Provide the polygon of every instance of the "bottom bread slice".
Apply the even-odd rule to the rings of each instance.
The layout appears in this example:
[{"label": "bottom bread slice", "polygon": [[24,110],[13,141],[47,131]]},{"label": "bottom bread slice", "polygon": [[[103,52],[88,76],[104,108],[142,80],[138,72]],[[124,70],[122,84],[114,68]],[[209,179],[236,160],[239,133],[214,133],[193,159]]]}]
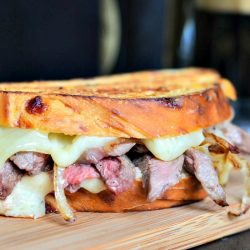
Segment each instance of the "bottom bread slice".
[{"label": "bottom bread slice", "polygon": [[[128,191],[116,195],[109,191],[105,190],[97,194],[91,193],[83,189],[81,189],[75,193],[66,193],[69,205],[76,211],[106,212],[117,212],[136,211],[153,210],[167,208],[184,204],[189,203],[193,201],[198,201],[204,199],[207,195],[200,183],[196,178],[190,176],[183,179],[177,184],[171,188],[166,191],[161,199],[156,200],[152,202],[147,201],[147,197],[145,189],[143,189],[141,181],[135,181],[133,187]],[[53,194],[46,195],[47,212],[56,212],[57,210],[56,202]]]}]

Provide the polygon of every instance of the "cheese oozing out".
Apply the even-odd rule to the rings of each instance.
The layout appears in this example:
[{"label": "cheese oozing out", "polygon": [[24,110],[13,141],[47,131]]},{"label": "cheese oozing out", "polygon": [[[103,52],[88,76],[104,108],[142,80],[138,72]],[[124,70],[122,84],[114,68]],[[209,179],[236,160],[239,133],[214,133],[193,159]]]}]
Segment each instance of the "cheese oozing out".
[{"label": "cheese oozing out", "polygon": [[[0,128],[0,167],[2,167],[7,159],[14,154],[21,151],[30,151],[50,154],[54,162],[61,167],[66,167],[76,162],[83,152],[91,148],[102,147],[118,139],[114,137],[75,136],[69,136],[61,134],[46,133],[30,129],[10,128]],[[202,130],[174,137],[147,139],[142,140],[145,145],[152,154],[159,159],[167,161],[175,159],[186,151],[190,147],[198,146],[204,139]]]},{"label": "cheese oozing out", "polygon": [[194,132],[174,137],[165,137],[167,138],[161,137],[163,138],[147,139],[143,140],[143,142],[150,152],[157,158],[161,160],[168,161],[174,160],[175,159],[181,155],[188,149],[192,147],[198,146],[205,140],[202,130],[199,130]]},{"label": "cheese oozing out", "polygon": [[62,167],[66,167],[76,162],[77,160],[83,152],[90,148],[102,147],[111,142],[116,140],[118,138],[112,137],[104,137],[82,136],[68,136],[61,134],[46,133],[34,130],[29,129],[11,128],[0,128],[0,168],[2,167],[7,159],[14,154],[21,151],[29,151],[50,154],[53,160],[58,166]]},{"label": "cheese oozing out", "polygon": [[53,191],[53,186],[52,179],[48,173],[41,173],[34,176],[25,176],[17,183],[12,192],[5,200],[0,200],[0,214],[8,216],[21,217],[25,217],[38,218],[45,215],[45,204],[44,197],[49,193]]},{"label": "cheese oozing out", "polygon": [[92,178],[94,179],[87,179],[82,182],[80,186],[85,189],[92,193],[98,193],[106,189],[106,187],[101,179],[97,178]]}]

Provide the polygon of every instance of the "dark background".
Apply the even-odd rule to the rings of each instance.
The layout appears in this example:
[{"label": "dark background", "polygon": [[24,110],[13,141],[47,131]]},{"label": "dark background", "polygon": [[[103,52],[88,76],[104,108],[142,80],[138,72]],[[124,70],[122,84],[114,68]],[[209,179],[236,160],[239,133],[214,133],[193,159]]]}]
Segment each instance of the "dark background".
[{"label": "dark background", "polygon": [[98,73],[98,66],[97,62],[98,54],[98,39],[97,41],[99,27],[98,14],[98,1],[88,1],[76,0],[72,1],[60,0],[47,1],[19,0],[12,0],[10,1],[0,1],[0,81],[23,81],[39,79],[60,79],[84,76],[90,76]]},{"label": "dark background", "polygon": [[[76,0],[72,1],[60,0],[46,1],[36,0],[12,0],[10,1],[0,1],[0,81],[26,81],[44,79],[67,79],[77,77],[88,77],[97,75],[149,69],[190,66],[212,67],[218,69],[225,77],[229,77],[236,85],[241,96],[250,96],[248,70],[250,66],[250,15],[237,12],[210,11],[197,8],[194,0],[102,0]],[[118,35],[117,52],[103,51],[104,38],[105,34],[112,37]],[[111,18],[111,24],[107,25],[103,19],[104,7],[109,8],[111,3],[117,8],[110,10],[109,17],[115,10],[118,19]],[[106,68],[102,59],[112,56],[113,58]],[[118,32],[110,34],[110,26],[117,26]]]}]

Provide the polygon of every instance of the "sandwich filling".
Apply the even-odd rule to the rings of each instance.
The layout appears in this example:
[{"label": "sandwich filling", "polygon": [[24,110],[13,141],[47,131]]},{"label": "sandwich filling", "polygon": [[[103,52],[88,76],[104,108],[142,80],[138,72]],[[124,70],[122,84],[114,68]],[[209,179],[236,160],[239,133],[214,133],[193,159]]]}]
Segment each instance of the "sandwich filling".
[{"label": "sandwich filling", "polygon": [[134,181],[141,180],[144,188],[147,192],[147,200],[151,202],[162,197],[165,191],[179,182],[188,175],[193,175],[198,179],[209,196],[218,204],[222,206],[227,206],[226,196],[223,187],[228,181],[230,171],[234,167],[242,169],[245,177],[246,194],[243,198],[242,207],[237,213],[245,212],[249,208],[250,192],[250,167],[248,162],[242,158],[240,153],[245,154],[250,154],[250,135],[231,123],[227,122],[208,129],[201,130],[175,137],[147,139],[127,139],[111,137],[73,136],[40,132],[35,130],[10,128],[0,128],[0,145],[1,149],[0,160],[0,213],[4,215],[37,218],[45,215],[45,196],[54,191],[58,209],[66,220],[73,221],[74,215],[66,200],[65,191],[73,193],[82,188],[93,193],[99,193],[106,189],[117,195],[128,190],[133,187]]}]

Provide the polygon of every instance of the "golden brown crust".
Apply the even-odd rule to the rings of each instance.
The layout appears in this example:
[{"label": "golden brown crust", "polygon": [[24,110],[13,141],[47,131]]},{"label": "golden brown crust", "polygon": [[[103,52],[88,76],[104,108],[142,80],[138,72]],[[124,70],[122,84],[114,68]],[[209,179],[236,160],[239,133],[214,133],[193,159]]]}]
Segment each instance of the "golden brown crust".
[{"label": "golden brown crust", "polygon": [[[0,86],[0,125],[9,127],[30,128],[51,132],[73,135],[112,136],[120,137],[151,138],[163,136],[173,136],[190,132],[217,124],[231,117],[232,113],[226,97],[222,89],[225,81],[214,71],[195,69],[181,70],[177,73],[163,72],[145,72],[109,77],[103,77],[90,80],[81,80],[46,82],[16,85],[4,84]],[[233,97],[233,88],[226,87],[227,95]]]},{"label": "golden brown crust", "polygon": [[[142,183],[139,181],[135,181],[133,188],[126,192],[124,192],[118,195],[115,195],[108,191],[103,191],[98,194],[93,194],[87,191],[82,189],[75,193],[67,193],[68,202],[75,211],[109,212],[141,211],[146,210],[153,210],[171,207],[179,205],[185,204],[192,201],[198,201],[203,199],[207,196],[205,192],[196,178],[192,177],[187,178],[183,179],[176,185],[170,189],[166,191],[162,199],[157,200],[153,202],[148,202],[146,196],[146,192],[142,187]],[[56,209],[56,203],[53,195],[51,194],[46,197],[46,202],[52,211]]]}]

